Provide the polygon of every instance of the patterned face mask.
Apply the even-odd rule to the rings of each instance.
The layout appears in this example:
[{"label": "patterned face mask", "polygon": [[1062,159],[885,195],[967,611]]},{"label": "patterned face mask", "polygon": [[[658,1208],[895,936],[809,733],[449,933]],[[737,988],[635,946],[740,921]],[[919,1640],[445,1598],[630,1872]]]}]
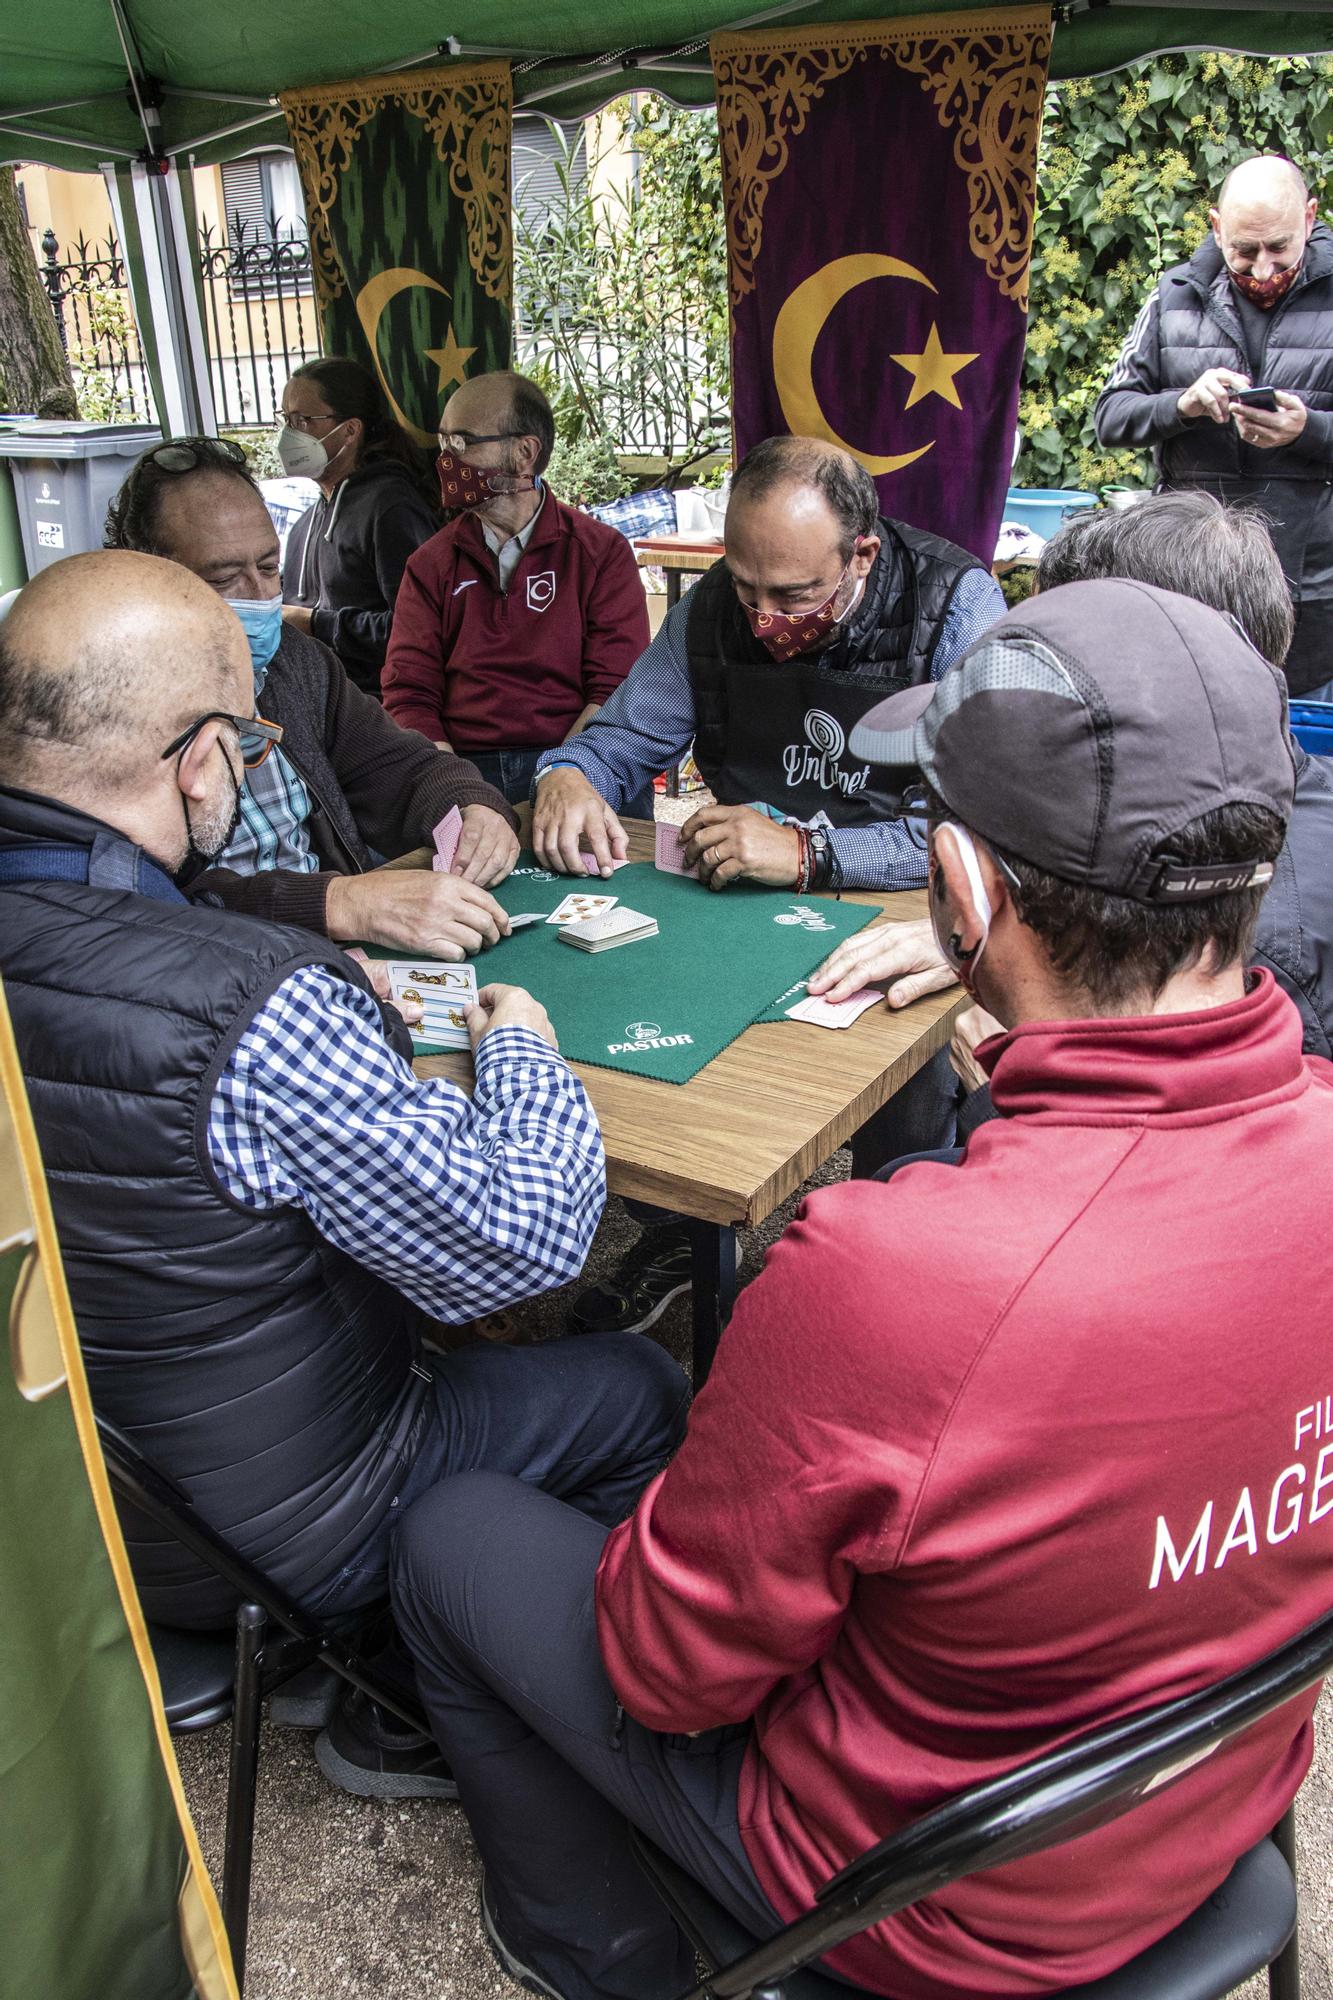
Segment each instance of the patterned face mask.
[{"label": "patterned face mask", "polygon": [[753,633],[776,660],[783,661],[809,650],[827,636],[830,628],[839,624],[851,609],[851,603],[835,616],[833,606],[850,570],[850,559],[828,597],[820,606],[800,613],[762,612],[737,598]]},{"label": "patterned face mask", "polygon": [[442,450],[437,461],[437,471],[444,508],[448,512],[477,508],[496,496],[535,490],[537,481],[529,476],[471,467],[449,450]]},{"label": "patterned face mask", "polygon": [[1271,311],[1292,286],[1300,272],[1301,262],[1265,279],[1255,279],[1252,275],[1238,273],[1228,267],[1231,281],[1244,297],[1263,311]]}]

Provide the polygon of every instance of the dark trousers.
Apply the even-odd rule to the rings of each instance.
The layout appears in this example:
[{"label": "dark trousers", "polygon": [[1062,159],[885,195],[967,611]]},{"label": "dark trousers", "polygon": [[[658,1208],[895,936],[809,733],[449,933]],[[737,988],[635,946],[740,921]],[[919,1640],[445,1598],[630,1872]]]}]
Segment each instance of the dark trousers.
[{"label": "dark trousers", "polygon": [[953,1146],[961,1089],[946,1047],[923,1065],[903,1088],[865,1122],[852,1139],[852,1178],[873,1178],[898,1159]]},{"label": "dark trousers", "polygon": [[[350,1561],[308,1605],[317,1614],[349,1613],[382,1602],[387,1592],[391,1544],[414,1501],[456,1475],[485,1468],[541,1488],[606,1528],[630,1513],[641,1490],[674,1452],[684,1434],[690,1392],[683,1372],[658,1345],[638,1335],[598,1334],[531,1347],[511,1347],[480,1342],[445,1355],[425,1356],[431,1376],[431,1410],[418,1449],[387,1515]],[[445,1548],[440,1558],[448,1564],[454,1553]]]},{"label": "dark trousers", "polygon": [[1282,666],[1293,698],[1329,700],[1328,684],[1333,681],[1333,598],[1301,600],[1296,607],[1296,626],[1292,645]]},{"label": "dark trousers", "polygon": [[[462,750],[458,752],[474,764],[486,781],[502,792],[509,803],[517,805],[529,798],[537,761],[544,752],[543,746],[485,750]],[[654,818],[654,789],[649,785],[635,799],[627,801],[622,809],[622,816],[650,820]]]},{"label": "dark trousers", "polygon": [[654,1733],[622,1713],[602,1665],[595,1630],[593,1582],[606,1533],[594,1521],[517,1480],[482,1471],[438,1485],[412,1508],[396,1539],[391,1584],[396,1623],[415,1661],[418,1686],[441,1749],[453,1768],[480,1853],[500,1928],[517,1956],[570,2000],[670,2000],[693,1985],[693,1954],[628,1851],[626,1821],[642,1829],[751,1928],[766,1936],[781,1926],[749,1867],[737,1825],[738,1782],[749,1725],[684,1737]]}]

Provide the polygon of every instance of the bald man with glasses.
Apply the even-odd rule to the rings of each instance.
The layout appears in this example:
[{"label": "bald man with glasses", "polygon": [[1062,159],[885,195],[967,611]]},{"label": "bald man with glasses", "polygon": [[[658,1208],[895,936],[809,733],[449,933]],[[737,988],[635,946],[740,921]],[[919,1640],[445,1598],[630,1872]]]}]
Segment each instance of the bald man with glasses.
[{"label": "bald man with glasses", "polygon": [[[217,595],[178,563],[111,551],[53,564],[23,590],[0,628],[0,928],[5,986],[42,1148],[93,1400],[189,1498],[201,1517],[314,1612],[356,1615],[383,1599],[393,1533],[407,1503],[443,1476],[479,1464],[503,1465],[611,1525],[680,1438],[685,1379],[652,1343],[612,1338],[531,1348],[423,1346],[440,1320],[455,1325],[568,1281],[581,1269],[604,1203],[604,1154],[594,1114],[538,1003],[516,986],[485,986],[467,1016],[476,1090],[414,1077],[406,1028],[347,955],[309,931],[185,900],[177,877],[225,847],[239,814],[244,767],[279,748],[280,727],[255,715],[251,658],[240,623]],[[454,1795],[432,1743],[404,1741],[365,1703],[343,1716],[323,1768],[343,1787],[397,1796]],[[127,1518],[127,1541],[146,1612],[159,1623],[222,1626],[234,1610],[224,1586],[148,1522]]]}]

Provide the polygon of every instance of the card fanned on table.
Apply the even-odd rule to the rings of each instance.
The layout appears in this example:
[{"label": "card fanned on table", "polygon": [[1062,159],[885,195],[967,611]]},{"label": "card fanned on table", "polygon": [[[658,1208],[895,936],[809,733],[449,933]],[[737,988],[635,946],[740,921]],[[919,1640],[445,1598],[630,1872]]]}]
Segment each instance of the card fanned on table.
[{"label": "card fanned on table", "polygon": [[659,927],[654,917],[621,906],[575,923],[565,925],[559,933],[561,942],[592,954],[658,935]]},{"label": "card fanned on table", "polygon": [[785,1010],[787,1017],[831,1029],[844,1029],[850,1027],[860,1015],[884,997],[883,989],[864,987],[840,1002],[831,1003],[819,996],[809,996]]},{"label": "card fanned on table", "polygon": [[448,873],[452,868],[461,835],[463,823],[460,809],[454,805],[436,826],[433,833],[433,839],[436,852],[432,862],[432,869],[436,872]]}]

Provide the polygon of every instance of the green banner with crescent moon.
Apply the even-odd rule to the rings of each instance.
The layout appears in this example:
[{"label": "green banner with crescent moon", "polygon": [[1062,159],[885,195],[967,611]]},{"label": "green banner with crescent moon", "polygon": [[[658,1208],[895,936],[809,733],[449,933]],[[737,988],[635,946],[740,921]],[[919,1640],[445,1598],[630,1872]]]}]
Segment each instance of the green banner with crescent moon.
[{"label": "green banner with crescent moon", "polygon": [[283,93],[281,100],[302,180],[325,353],[359,360],[376,372],[397,417],[421,445],[434,445],[442,406],[463,378],[509,365],[512,344],[510,172],[512,93],[508,62],[440,66]]}]

